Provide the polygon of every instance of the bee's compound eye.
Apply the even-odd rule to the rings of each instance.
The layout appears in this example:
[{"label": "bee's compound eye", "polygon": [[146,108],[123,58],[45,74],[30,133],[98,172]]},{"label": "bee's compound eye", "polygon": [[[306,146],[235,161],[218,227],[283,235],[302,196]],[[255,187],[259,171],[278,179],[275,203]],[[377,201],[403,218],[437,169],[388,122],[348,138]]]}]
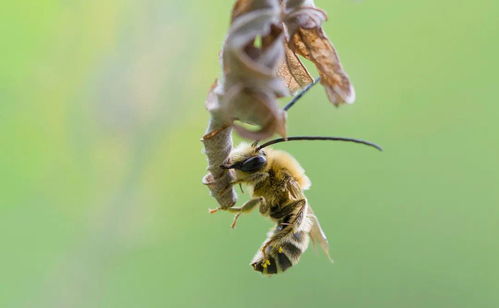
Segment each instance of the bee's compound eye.
[{"label": "bee's compound eye", "polygon": [[258,156],[251,157],[247,159],[244,161],[239,169],[242,171],[250,173],[256,172],[262,169],[264,166],[266,162],[266,158],[262,156],[258,155]]}]

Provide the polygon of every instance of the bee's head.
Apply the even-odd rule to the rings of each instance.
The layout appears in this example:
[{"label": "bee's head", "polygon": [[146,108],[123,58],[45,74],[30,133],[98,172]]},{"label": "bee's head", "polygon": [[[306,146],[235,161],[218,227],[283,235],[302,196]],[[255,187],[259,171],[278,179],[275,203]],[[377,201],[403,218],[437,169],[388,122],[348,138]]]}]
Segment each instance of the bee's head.
[{"label": "bee's head", "polygon": [[267,160],[266,153],[262,150],[258,150],[256,147],[256,143],[250,145],[243,143],[236,148],[232,151],[229,157],[225,163],[220,166],[221,168],[226,169],[234,169],[237,171],[241,171],[245,173],[254,173],[260,171],[265,168],[267,164]]}]

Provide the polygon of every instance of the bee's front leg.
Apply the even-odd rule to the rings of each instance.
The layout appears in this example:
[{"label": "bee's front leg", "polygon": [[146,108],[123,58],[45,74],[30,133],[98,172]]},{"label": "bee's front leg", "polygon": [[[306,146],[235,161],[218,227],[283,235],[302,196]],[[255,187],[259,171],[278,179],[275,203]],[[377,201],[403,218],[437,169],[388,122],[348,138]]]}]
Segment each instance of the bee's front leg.
[{"label": "bee's front leg", "polygon": [[258,205],[264,202],[264,198],[262,197],[257,197],[259,198],[254,198],[249,200],[240,207],[238,208],[229,208],[225,209],[219,208],[210,210],[210,213],[215,213],[220,210],[221,210],[236,214],[233,221],[231,225],[232,228],[235,228],[238,219],[241,213],[248,213],[252,210]]}]

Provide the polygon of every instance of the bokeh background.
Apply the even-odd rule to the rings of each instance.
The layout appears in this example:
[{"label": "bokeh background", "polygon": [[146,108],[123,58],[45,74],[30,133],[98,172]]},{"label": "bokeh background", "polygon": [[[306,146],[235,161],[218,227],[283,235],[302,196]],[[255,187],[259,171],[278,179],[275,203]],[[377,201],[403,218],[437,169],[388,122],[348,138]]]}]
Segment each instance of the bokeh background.
[{"label": "bokeh background", "polygon": [[331,16],[324,28],[333,40],[356,87],[359,100],[353,105],[337,109],[328,104],[323,89],[316,88],[289,112],[289,134],[341,135],[368,139],[385,146],[383,154],[364,147],[337,143],[294,143],[278,145],[297,157],[314,183],[307,194],[331,242],[334,265],[316,250],[310,249],[297,266],[279,277],[265,278],[252,271],[249,263],[272,224],[255,213],[242,217],[236,231],[229,228],[232,218],[229,214],[208,215],[207,209],[216,205],[200,182],[206,166],[200,141],[209,116],[202,105],[209,87],[219,73],[218,54],[227,28],[232,1],[97,0],[74,1],[42,0],[38,1],[3,1],[0,10],[0,244],[0,307],[476,307],[499,307],[499,192],[499,147],[498,60],[499,2],[494,0],[466,1],[390,1],[316,0]]}]

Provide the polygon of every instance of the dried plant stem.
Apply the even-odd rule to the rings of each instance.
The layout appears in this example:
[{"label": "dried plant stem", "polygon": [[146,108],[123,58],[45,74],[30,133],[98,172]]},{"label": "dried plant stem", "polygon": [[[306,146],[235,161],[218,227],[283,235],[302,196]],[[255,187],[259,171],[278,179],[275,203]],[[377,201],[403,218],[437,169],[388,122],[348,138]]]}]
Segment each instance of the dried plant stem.
[{"label": "dried plant stem", "polygon": [[203,184],[207,185],[210,190],[211,194],[217,201],[221,208],[228,208],[233,206],[237,200],[237,196],[232,186],[233,176],[230,170],[220,168],[229,155],[232,148],[232,127],[217,118],[216,113],[212,113],[212,118],[211,118],[206,132],[201,141],[203,142],[206,156],[208,160],[208,172],[202,180]]}]

